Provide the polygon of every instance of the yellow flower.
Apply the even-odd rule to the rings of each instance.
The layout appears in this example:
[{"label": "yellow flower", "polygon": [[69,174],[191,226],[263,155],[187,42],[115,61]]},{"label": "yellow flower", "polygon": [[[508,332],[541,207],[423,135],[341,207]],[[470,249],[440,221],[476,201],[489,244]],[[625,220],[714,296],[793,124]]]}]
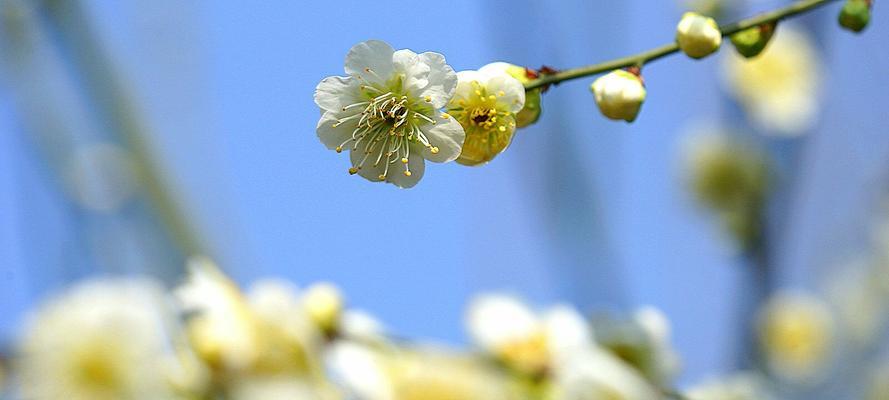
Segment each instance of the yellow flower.
[{"label": "yellow flower", "polygon": [[830,358],[833,349],[834,331],[833,320],[828,307],[819,299],[807,294],[791,292],[785,292],[775,295],[764,307],[759,314],[759,336],[762,350],[770,368],[777,376],[791,381],[807,383],[816,380]]},{"label": "yellow flower", "polygon": [[775,34],[769,46],[757,58],[749,59],[734,53],[726,54],[723,60],[724,79],[730,92],[736,97],[754,123],[769,133],[784,136],[798,136],[811,127],[816,116],[818,105],[819,78],[818,57],[810,38],[804,32],[783,25]]},{"label": "yellow flower", "polygon": [[461,154],[457,160],[460,164],[472,166],[483,164],[490,161],[507,148],[511,142],[517,125],[515,118],[517,113],[523,109],[525,102],[525,87],[517,80],[495,65],[489,65],[477,71],[462,71],[457,74],[458,80],[456,92],[448,107],[448,114],[462,125],[466,136]]}]

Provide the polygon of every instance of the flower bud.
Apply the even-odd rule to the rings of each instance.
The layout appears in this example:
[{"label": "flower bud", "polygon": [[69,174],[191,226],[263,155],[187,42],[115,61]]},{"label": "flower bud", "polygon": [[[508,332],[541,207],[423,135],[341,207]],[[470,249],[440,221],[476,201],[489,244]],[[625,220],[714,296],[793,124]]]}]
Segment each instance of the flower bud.
[{"label": "flower bud", "polygon": [[771,23],[753,27],[737,33],[731,36],[731,41],[738,53],[747,58],[752,58],[757,56],[763,51],[770,41],[774,33],[777,23]]},{"label": "flower bud", "polygon": [[698,59],[703,58],[713,53],[719,49],[722,39],[722,35],[717,24],[713,19],[697,13],[691,12],[687,12],[683,16],[677,27],[677,42],[681,50],[687,55],[692,58]]},{"label": "flower bud", "polygon": [[602,114],[613,120],[623,120],[630,122],[635,120],[646,97],[646,91],[641,77],[631,72],[624,70],[616,70],[597,79],[591,86],[596,102]]},{"label": "flower bud", "polygon": [[[517,128],[521,128],[529,126],[537,122],[542,112],[541,103],[541,99],[542,89],[538,88],[530,91],[526,91],[525,103],[523,109],[515,115]],[[496,62],[486,66],[485,68],[498,69],[502,71],[516,79],[524,85],[539,77],[539,73],[531,69],[503,62]]]},{"label": "flower bud", "polygon": [[838,19],[841,26],[853,32],[861,32],[870,23],[872,0],[847,0],[847,1],[841,11]]},{"label": "flower bud", "polygon": [[312,321],[326,334],[332,334],[338,329],[340,316],[343,309],[343,299],[341,294],[337,288],[330,284],[320,283],[309,287],[304,295],[303,300],[304,307],[306,312]]}]

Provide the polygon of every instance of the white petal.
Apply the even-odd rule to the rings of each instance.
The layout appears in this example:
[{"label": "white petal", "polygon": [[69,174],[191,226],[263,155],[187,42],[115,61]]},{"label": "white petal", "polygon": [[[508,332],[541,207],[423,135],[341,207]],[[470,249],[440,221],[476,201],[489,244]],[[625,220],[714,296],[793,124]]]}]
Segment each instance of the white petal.
[{"label": "white petal", "polygon": [[494,352],[502,346],[516,341],[526,339],[538,332],[539,324],[537,319],[533,312],[515,298],[502,295],[485,295],[474,300],[469,307],[466,323],[470,335],[479,346],[486,350]]},{"label": "white petal", "polygon": [[419,96],[432,98],[431,104],[436,110],[446,106],[456,89],[458,80],[457,75],[451,66],[447,64],[445,58],[442,54],[431,52],[427,52],[419,55],[421,61],[430,67],[429,78],[428,76],[429,84],[424,90],[419,93]]},{"label": "white petal", "polygon": [[362,101],[359,88],[360,83],[357,79],[350,77],[344,77],[332,76],[324,79],[317,85],[314,95],[315,103],[323,110],[335,112],[341,112],[343,107],[358,103]]},{"label": "white petal", "polygon": [[411,146],[411,156],[407,165],[410,171],[410,177],[405,174],[404,164],[399,160],[394,164],[390,165],[389,173],[387,177],[387,181],[401,188],[410,188],[416,185],[423,176],[425,168],[425,159],[418,152],[423,148],[418,143]]},{"label": "white petal", "polygon": [[488,81],[486,77],[478,72],[479,71],[469,70],[467,71],[461,71],[457,73],[458,81],[451,103],[452,104],[458,104],[460,100],[469,101],[474,93],[475,89],[472,82],[477,82],[480,84],[484,84]]},{"label": "white petal", "polygon": [[393,62],[394,49],[388,44],[382,41],[376,40],[371,40],[357,44],[351,48],[346,58],[345,65],[345,71],[348,75],[355,76],[360,76],[366,80],[373,83],[382,84],[392,75],[394,67]]},{"label": "white petal", "polygon": [[543,322],[545,329],[547,340],[548,348],[557,354],[569,354],[573,352],[593,345],[592,332],[587,321],[583,318],[577,310],[571,307],[564,305],[560,305],[548,310],[543,317]]},{"label": "white petal", "polygon": [[371,400],[390,400],[394,398],[394,388],[386,372],[384,363],[380,356],[367,347],[347,342],[342,342],[332,346],[327,356],[327,364],[334,378],[345,387],[350,394],[349,398],[357,398]]},{"label": "white petal", "polygon": [[504,62],[494,62],[486,65],[479,69],[478,72],[486,76],[491,77],[506,73],[508,74],[507,70],[510,68],[515,67],[514,65]]},{"label": "white petal", "polygon": [[421,61],[418,55],[412,51],[407,49],[397,50],[393,55],[394,72],[403,76],[403,88],[409,93],[417,95],[429,84],[429,79],[430,67]]},{"label": "white petal", "polygon": [[351,137],[354,130],[356,129],[359,119],[357,118],[338,124],[339,118],[346,118],[348,115],[341,112],[337,113],[331,112],[327,112],[322,115],[316,128],[316,133],[323,144],[329,149],[334,150]]},{"label": "white petal", "polygon": [[423,148],[423,157],[431,161],[440,163],[453,161],[460,155],[465,138],[464,127],[452,117],[446,119],[442,117],[440,113],[436,113],[434,120],[438,123],[434,125],[428,124],[421,128],[428,139],[433,146],[438,148],[438,153],[434,154],[429,148]]},{"label": "white petal", "polygon": [[590,347],[582,351],[575,352],[569,360],[557,366],[556,379],[565,399],[614,398],[632,400],[655,400],[661,398],[655,389],[636,371],[612,355],[594,347]]},{"label": "white petal", "polygon": [[[500,102],[508,105],[509,112],[518,113],[524,107],[525,99],[525,90],[523,85],[516,79],[504,73],[490,78],[486,85],[489,94],[498,94],[498,100]],[[503,96],[499,95],[502,91]]]}]

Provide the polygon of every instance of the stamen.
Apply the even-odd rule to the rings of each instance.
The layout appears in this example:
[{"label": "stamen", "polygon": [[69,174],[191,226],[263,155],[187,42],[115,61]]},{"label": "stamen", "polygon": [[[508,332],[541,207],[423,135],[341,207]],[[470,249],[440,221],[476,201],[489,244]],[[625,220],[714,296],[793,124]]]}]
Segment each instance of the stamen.
[{"label": "stamen", "polygon": [[349,105],[342,108],[342,111],[345,111],[352,108],[369,104],[371,102],[369,102],[365,101],[367,102],[362,102]]}]

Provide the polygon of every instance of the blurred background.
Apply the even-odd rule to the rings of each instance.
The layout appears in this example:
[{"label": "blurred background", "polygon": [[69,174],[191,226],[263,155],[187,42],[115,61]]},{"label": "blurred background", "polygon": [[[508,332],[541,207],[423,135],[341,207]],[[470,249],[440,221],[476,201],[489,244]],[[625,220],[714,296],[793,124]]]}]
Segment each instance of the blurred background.
[{"label": "blurred background", "polygon": [[[682,383],[734,370],[744,334],[736,321],[746,313],[744,295],[754,289],[748,262],[711,212],[698,204],[684,177],[683,143],[700,127],[726,127],[768,153],[774,174],[765,227],[774,287],[816,288],[830,272],[863,256],[881,211],[889,167],[886,109],[889,63],[884,41],[889,34],[884,7],[875,7],[873,24],[860,37],[836,28],[836,7],[820,10],[786,24],[812,44],[804,97],[814,101],[800,124],[774,124],[750,111],[750,97],[734,88],[728,51],[697,63],[676,55],[644,69],[648,98],[640,118],[632,126],[600,118],[585,80],[560,84],[545,95],[543,117],[537,125],[518,132],[510,149],[486,166],[431,165],[420,185],[407,191],[349,176],[347,158],[324,149],[314,133],[319,114],[311,94],[322,77],[342,74],[344,55],[354,43],[382,38],[397,48],[441,52],[456,70],[475,69],[497,59],[534,67],[569,68],[634,53],[669,41],[686,6],[677,2],[625,1],[620,2],[460,0],[431,4],[408,1],[253,2],[147,1],[51,1],[1,0],[0,17],[0,342],[11,343],[26,313],[47,294],[81,278],[105,273],[152,274],[171,285],[181,282],[185,257],[207,253],[240,283],[274,275],[302,284],[328,280],[341,288],[351,305],[372,312],[399,335],[464,344],[463,312],[472,294],[494,290],[510,292],[535,303],[568,302],[587,312],[655,305],[671,319],[673,341],[683,359]],[[734,1],[722,16],[726,22],[786,3],[781,1]]]}]

